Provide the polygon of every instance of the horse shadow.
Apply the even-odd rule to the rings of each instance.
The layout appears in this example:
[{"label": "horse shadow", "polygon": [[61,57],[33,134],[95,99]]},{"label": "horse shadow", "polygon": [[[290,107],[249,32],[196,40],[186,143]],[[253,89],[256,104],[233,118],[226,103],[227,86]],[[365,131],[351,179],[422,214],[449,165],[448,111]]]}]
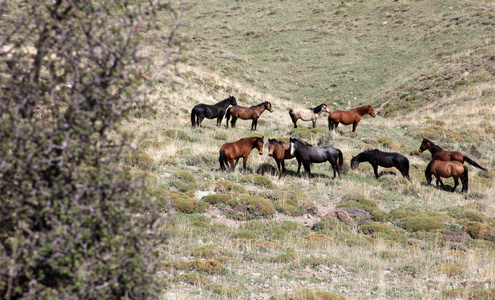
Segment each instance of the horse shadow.
[{"label": "horse shadow", "polygon": [[431,186],[439,190],[449,192],[454,192],[453,190],[453,186],[449,185],[444,183],[443,187],[442,185],[437,186],[433,184],[429,184],[425,182],[423,182],[422,185],[426,187],[431,187]]}]

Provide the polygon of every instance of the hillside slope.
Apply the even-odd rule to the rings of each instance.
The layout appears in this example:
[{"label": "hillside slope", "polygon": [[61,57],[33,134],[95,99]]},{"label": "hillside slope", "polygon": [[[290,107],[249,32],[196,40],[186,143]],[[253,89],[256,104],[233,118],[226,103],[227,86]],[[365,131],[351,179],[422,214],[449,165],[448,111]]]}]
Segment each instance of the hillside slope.
[{"label": "hillside slope", "polygon": [[[137,118],[123,126],[123,131],[134,134],[142,150],[139,157],[125,161],[137,173],[147,169],[151,189],[166,211],[175,208],[175,216],[167,228],[171,233],[170,241],[160,249],[163,259],[163,277],[169,282],[164,297],[175,299],[312,299],[315,294],[306,290],[338,294],[350,299],[470,299],[478,297],[492,298],[495,293],[494,250],[495,107],[494,40],[495,7],[488,1],[274,1],[189,1],[181,34],[185,49],[183,62],[172,70],[163,70],[149,96],[156,101],[156,111],[149,115],[136,114]],[[278,176],[275,161],[265,153],[259,156],[255,149],[249,157],[247,171],[219,172],[218,150],[222,144],[253,135],[275,138],[300,137],[316,145],[330,144],[342,150],[345,162],[342,180],[333,180],[329,164],[313,164],[311,178],[295,176],[296,160],[287,161],[288,175]],[[468,194],[451,193],[426,184],[424,170],[431,158],[430,153],[417,151],[423,138],[430,138],[445,149],[461,151],[489,169],[485,172],[468,165],[470,185]],[[249,130],[251,121],[238,120],[236,129],[216,128],[214,120],[204,120],[202,128],[190,128],[190,109],[198,103],[214,104],[230,95],[234,95],[240,105],[248,106],[265,101],[272,101],[275,111],[262,113],[256,133]],[[365,116],[354,133],[343,125],[337,133],[328,131],[326,113],[320,116],[315,129],[303,121],[295,130],[286,110],[293,107],[312,107],[325,101],[334,110],[371,103],[379,114],[375,118]],[[382,177],[375,179],[370,164],[363,163],[355,171],[349,168],[350,158],[362,151],[373,148],[401,153],[409,158],[412,183],[406,182],[395,169],[380,169]],[[346,206],[363,209],[372,215],[367,227],[361,218],[333,220],[327,213]],[[159,57],[159,33],[150,36],[146,50]],[[453,186],[452,179],[445,179],[445,184]],[[208,194],[217,194],[210,198],[200,198]]]}]

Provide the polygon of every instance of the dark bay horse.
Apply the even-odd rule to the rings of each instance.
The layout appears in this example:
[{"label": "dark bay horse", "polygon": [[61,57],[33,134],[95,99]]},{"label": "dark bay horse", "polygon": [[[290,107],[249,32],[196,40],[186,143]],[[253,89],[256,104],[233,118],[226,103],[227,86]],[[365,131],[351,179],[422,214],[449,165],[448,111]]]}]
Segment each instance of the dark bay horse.
[{"label": "dark bay horse", "polygon": [[399,153],[391,152],[383,152],[377,149],[372,150],[368,150],[361,153],[356,156],[352,157],[351,162],[351,168],[356,169],[361,162],[368,162],[372,165],[374,172],[376,178],[379,178],[378,170],[378,166],[389,168],[394,167],[398,169],[405,178],[409,181],[411,181],[409,175],[409,160],[403,155]]},{"label": "dark bay horse", "polygon": [[[268,156],[273,157],[277,164],[278,170],[284,172],[285,174],[286,170],[284,160],[294,158],[295,156],[290,154],[290,142],[285,142],[274,139],[269,139],[268,142]],[[300,140],[300,141],[309,145],[306,141]]]},{"label": "dark bay horse", "polygon": [[358,124],[363,116],[366,114],[372,115],[370,116],[375,117],[376,115],[371,105],[367,105],[359,107],[349,110],[351,111],[346,111],[336,110],[329,114],[328,118],[328,122],[329,130],[337,129],[339,123],[344,125],[348,125],[353,124],[353,128],[352,132],[355,132]]},{"label": "dark bay horse", "polygon": [[425,150],[429,150],[432,155],[432,160],[453,161],[457,161],[461,163],[467,162],[472,165],[482,170],[488,170],[483,167],[468,157],[463,155],[461,152],[455,151],[447,151],[438,146],[429,140],[424,138],[419,149],[421,153],[425,151]]},{"label": "dark bay horse", "polygon": [[219,157],[220,169],[225,172],[226,168],[225,163],[229,162],[231,171],[234,171],[236,165],[238,161],[242,156],[243,160],[243,167],[246,171],[246,164],[248,157],[250,153],[254,148],[258,149],[260,156],[263,152],[264,138],[262,137],[250,137],[248,138],[244,138],[237,141],[236,142],[226,143],[222,145],[219,151]]},{"label": "dark bay horse", "polygon": [[297,173],[299,176],[300,172],[301,164],[303,164],[305,170],[311,177],[310,163],[323,163],[327,161],[330,163],[333,169],[333,178],[335,178],[337,173],[340,179],[340,170],[343,165],[343,155],[340,149],[335,148],[329,145],[315,147],[308,144],[303,143],[300,139],[290,138],[290,154],[296,157],[298,164],[298,168]]},{"label": "dark bay horse", "polygon": [[432,180],[432,173],[436,178],[436,186],[438,187],[439,183],[444,189],[444,185],[441,178],[448,178],[453,177],[455,185],[452,190],[453,193],[459,184],[459,177],[462,183],[462,188],[461,192],[468,192],[468,168],[461,163],[457,161],[450,161],[432,160],[427,166],[425,172],[425,176],[428,184],[430,184]]},{"label": "dark bay horse", "polygon": [[331,113],[327,105],[325,104],[320,104],[320,105],[310,109],[304,109],[300,108],[296,109],[291,109],[289,110],[289,114],[291,118],[294,125],[294,128],[297,128],[297,120],[300,119],[303,121],[312,121],[313,128],[317,127],[316,126],[316,121],[319,115],[323,112]]},{"label": "dark bay horse", "polygon": [[239,118],[246,120],[251,118],[252,120],[251,130],[257,130],[257,121],[261,114],[266,110],[273,112],[273,108],[270,102],[266,101],[257,105],[249,107],[243,107],[238,105],[228,108],[226,114],[226,126],[228,129],[228,123],[231,116],[232,116],[231,127],[234,128],[237,120]]},{"label": "dark bay horse", "polygon": [[226,110],[229,105],[235,106],[237,103],[235,97],[231,96],[213,105],[210,105],[201,103],[194,106],[191,112],[191,122],[193,127],[200,126],[204,118],[211,119],[217,119],[217,126],[220,127],[223,118],[225,114]]}]

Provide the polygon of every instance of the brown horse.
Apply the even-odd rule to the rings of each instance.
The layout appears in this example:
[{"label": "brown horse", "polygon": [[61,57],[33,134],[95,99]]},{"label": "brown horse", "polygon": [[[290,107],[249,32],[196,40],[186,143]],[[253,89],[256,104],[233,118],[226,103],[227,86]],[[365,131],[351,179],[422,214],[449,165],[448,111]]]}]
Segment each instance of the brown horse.
[{"label": "brown horse", "polygon": [[432,173],[436,178],[436,184],[438,188],[439,182],[444,189],[444,185],[441,178],[448,178],[453,177],[455,185],[452,189],[453,193],[459,184],[459,177],[462,183],[462,188],[461,192],[468,192],[468,168],[461,163],[457,161],[450,161],[432,160],[427,166],[425,172],[425,176],[428,184],[430,184],[432,180]]},{"label": "brown horse", "polygon": [[241,139],[235,142],[227,143],[223,144],[219,151],[219,157],[220,169],[224,171],[226,170],[225,163],[228,162],[230,166],[233,172],[238,161],[242,156],[243,160],[243,167],[246,171],[246,163],[249,155],[253,148],[257,148],[260,155],[262,155],[264,142],[263,137],[250,137]]},{"label": "brown horse", "polygon": [[231,116],[232,116],[231,127],[234,128],[237,120],[239,118],[246,120],[249,119],[253,119],[252,123],[251,130],[257,130],[257,121],[261,114],[266,110],[273,112],[273,108],[270,102],[266,101],[257,105],[249,107],[244,107],[237,105],[231,107],[227,109],[225,119],[226,117],[226,126],[228,129],[228,123]]},{"label": "brown horse", "polygon": [[431,152],[433,160],[452,161],[457,161],[461,163],[467,162],[472,165],[480,169],[487,170],[468,157],[463,155],[461,152],[455,151],[447,151],[438,146],[429,140],[424,138],[419,149],[421,153],[428,149]]},{"label": "brown horse", "polygon": [[[286,173],[286,170],[284,160],[293,158],[296,156],[291,155],[290,152],[290,142],[285,142],[274,139],[269,139],[268,150],[268,154],[269,156],[274,158],[274,159],[277,163],[278,170],[280,171],[282,167],[282,172]],[[309,145],[306,141],[300,140],[302,142],[308,145]]]},{"label": "brown horse", "polygon": [[300,119],[303,121],[312,121],[313,128],[317,127],[316,126],[316,121],[319,115],[323,112],[331,113],[327,105],[325,104],[320,104],[320,105],[310,109],[304,109],[300,108],[296,109],[291,109],[289,110],[289,114],[291,118],[294,125],[294,128],[297,128],[297,120]]},{"label": "brown horse", "polygon": [[370,116],[375,117],[376,115],[371,105],[367,105],[359,107],[349,110],[351,111],[346,111],[336,110],[329,114],[328,118],[328,122],[329,130],[337,129],[340,122],[344,125],[348,125],[353,124],[353,128],[352,132],[355,132],[358,124],[363,116],[366,114],[372,115]]}]

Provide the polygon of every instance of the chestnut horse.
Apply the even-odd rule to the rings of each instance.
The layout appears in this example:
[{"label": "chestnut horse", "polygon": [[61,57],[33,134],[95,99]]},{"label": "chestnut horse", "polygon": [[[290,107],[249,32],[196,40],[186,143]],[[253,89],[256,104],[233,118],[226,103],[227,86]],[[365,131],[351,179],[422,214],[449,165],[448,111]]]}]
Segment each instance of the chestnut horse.
[{"label": "chestnut horse", "polygon": [[297,128],[297,120],[300,119],[303,121],[312,121],[313,128],[317,127],[316,126],[316,121],[319,115],[323,112],[331,113],[327,105],[325,104],[320,104],[320,105],[310,109],[304,109],[300,108],[296,109],[291,109],[289,110],[289,114],[291,118],[294,125],[294,128]]},{"label": "chestnut horse", "polygon": [[430,184],[432,180],[432,173],[436,178],[436,182],[437,188],[440,182],[442,188],[445,187],[440,177],[446,178],[453,177],[455,185],[452,190],[453,193],[459,184],[459,177],[462,183],[462,188],[461,192],[468,192],[468,168],[461,163],[457,161],[450,161],[432,160],[427,166],[425,172],[425,176],[428,184]]},{"label": "chestnut horse", "polygon": [[375,117],[376,115],[371,105],[367,105],[359,107],[349,110],[351,111],[346,111],[336,110],[329,114],[328,118],[328,122],[329,130],[337,129],[339,123],[344,125],[348,125],[353,124],[353,128],[352,132],[355,132],[358,124],[363,116],[366,114],[372,115],[370,116]]},{"label": "chestnut horse", "polygon": [[455,151],[448,151],[444,150],[429,140],[424,138],[419,149],[421,153],[428,149],[431,152],[433,160],[452,161],[457,161],[461,163],[467,162],[472,165],[478,168],[486,171],[486,169],[468,157],[463,155],[461,152]]},{"label": "chestnut horse", "polygon": [[226,170],[225,163],[228,162],[230,166],[233,172],[238,161],[242,156],[243,160],[243,167],[246,171],[246,164],[248,157],[250,153],[254,148],[258,149],[260,155],[262,155],[264,142],[263,137],[250,137],[248,138],[244,138],[237,141],[236,142],[226,143],[222,145],[219,151],[219,157],[220,169],[224,171]]},{"label": "chestnut horse", "polygon": [[[285,174],[286,170],[284,160],[294,158],[295,156],[290,154],[290,142],[285,142],[274,139],[269,139],[268,150],[268,154],[269,156],[274,158],[274,159],[277,163],[278,170],[284,172]],[[309,145],[306,141],[300,140],[300,141]]]},{"label": "chestnut horse", "polygon": [[200,126],[204,118],[211,119],[217,118],[217,126],[220,127],[223,118],[225,114],[226,110],[229,105],[235,106],[237,103],[235,97],[231,96],[230,97],[217,103],[213,105],[210,105],[202,103],[198,104],[194,106],[191,112],[191,119],[192,127]]},{"label": "chestnut horse", "polygon": [[238,105],[231,107],[227,109],[225,119],[226,117],[226,126],[228,129],[228,123],[231,116],[232,116],[231,127],[234,128],[237,120],[239,118],[246,120],[248,119],[252,119],[252,123],[251,130],[257,130],[257,121],[261,114],[266,110],[273,112],[273,108],[270,102],[266,101],[257,105],[249,107],[243,107]]}]

